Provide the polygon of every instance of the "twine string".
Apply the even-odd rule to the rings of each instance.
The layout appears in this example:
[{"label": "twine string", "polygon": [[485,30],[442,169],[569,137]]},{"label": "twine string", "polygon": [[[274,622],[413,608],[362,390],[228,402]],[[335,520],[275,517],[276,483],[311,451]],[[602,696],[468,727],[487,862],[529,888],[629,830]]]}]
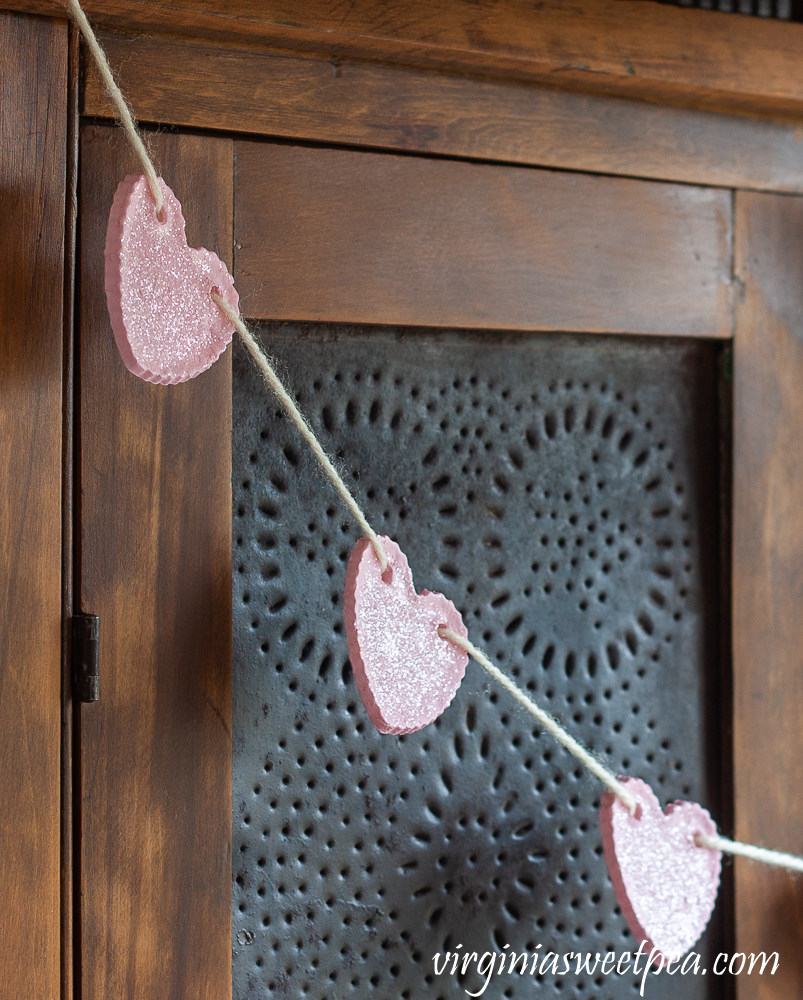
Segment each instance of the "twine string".
[{"label": "twine string", "polygon": [[[379,538],[337,471],[303,415],[279,378],[269,360],[240,316],[214,289],[212,299],[235,327],[268,385],[274,393],[307,443],[326,474],[374,547],[383,573],[387,567],[387,560]],[[632,814],[636,814],[637,802],[611,771],[606,768],[553,718],[528,697],[513,681],[490,661],[485,654],[469,641],[444,625],[438,628],[440,638],[459,646],[481,666],[499,683],[571,753],[593,774],[614,793]]]},{"label": "twine string", "polygon": [[699,846],[729,854],[741,856],[751,860],[803,873],[803,858],[786,853],[772,850],[731,840],[718,835],[712,836],[697,834],[694,842]]},{"label": "twine string", "polygon": [[[439,637],[461,648],[499,684],[570,753],[617,797],[633,816],[637,814],[638,805],[634,797],[609,769],[525,693],[479,649],[469,640],[444,625],[437,629]],[[234,325],[270,388],[280,401],[365,534],[372,542],[383,572],[387,567],[386,557],[380,541],[363,512],[350,492],[253,335],[239,315],[217,292],[213,291],[212,298]],[[796,871],[803,872],[803,859],[789,854],[738,842],[719,836],[697,834],[694,839],[697,846]]]},{"label": "twine string", "polygon": [[[217,292],[213,290],[212,298],[237,330],[269,387],[273,391],[308,444],[316,458],[375,549],[383,574],[387,568],[387,561],[381,542],[304,417],[281,381],[253,335],[238,314]],[[439,637],[462,648],[499,683],[593,774],[601,780],[622,802],[631,813],[636,814],[637,801],[614,776],[598,760],[523,692],[477,648],[469,641],[448,628],[441,626],[437,629]]]},{"label": "twine string", "polygon": [[[387,558],[379,538],[291,396],[279,378],[269,360],[239,315],[214,289],[211,297],[234,326],[270,388],[286,411],[345,504],[374,548],[383,574],[388,568]],[[479,649],[449,628],[442,626],[438,630],[439,636],[463,649],[561,744],[613,793],[633,815],[637,810],[636,800],[616,777],[552,717],[533,701]],[[127,137],[142,166],[159,215],[163,205],[163,197],[154,165],[139,134],[132,114],[121,91],[114,80],[107,58],[78,0],[67,0],[71,12],[88,45]],[[733,841],[723,837],[698,834],[694,842],[700,847],[740,856],[768,864],[803,872],[803,858]]]},{"label": "twine string", "polygon": [[163,196],[157,177],[157,172],[139,133],[134,118],[128,105],[114,78],[104,50],[101,46],[78,0],[68,0],[70,11],[90,50],[100,73],[105,88],[117,111],[120,122],[131,145],[140,162],[155,202],[157,215],[161,214],[163,206]]},{"label": "twine string", "polygon": [[267,383],[309,446],[326,475],[374,548],[383,574],[388,570],[388,561],[380,539],[315,435],[309,424],[276,373],[269,360],[239,315],[214,289],[210,296],[235,327]]},{"label": "twine string", "polygon": [[498,683],[502,686],[532,715],[573,755],[593,774],[614,793],[633,815],[637,810],[637,803],[635,799],[610,771],[606,768],[583,746],[566,731],[560,725],[554,718],[542,709],[531,699],[481,651],[468,640],[447,627],[441,626],[437,629],[440,637],[460,647],[467,653]]},{"label": "twine string", "polygon": [[[437,631],[441,638],[461,648],[499,684],[569,752],[616,796],[633,816],[637,814],[638,805],[634,797],[609,769],[525,693],[475,645],[446,626],[440,626]],[[269,386],[282,404],[367,537],[371,540],[383,571],[387,566],[381,543],[358,504],[337,472],[317,438],[278,376],[253,335],[238,314],[220,295],[213,291],[212,298],[234,325]],[[754,861],[803,872],[803,859],[792,855],[738,842],[722,837],[697,834],[694,840],[698,847],[744,857]]]}]

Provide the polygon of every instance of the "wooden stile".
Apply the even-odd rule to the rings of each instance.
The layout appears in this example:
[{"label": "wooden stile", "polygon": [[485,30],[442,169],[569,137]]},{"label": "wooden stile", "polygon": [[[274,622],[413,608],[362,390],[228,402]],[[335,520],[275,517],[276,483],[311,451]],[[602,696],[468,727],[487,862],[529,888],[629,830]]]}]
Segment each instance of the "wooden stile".
[{"label": "wooden stile", "polygon": [[0,894],[3,904],[0,928],[4,996],[57,1000],[60,989],[61,546],[62,460],[62,347],[67,101],[67,24],[0,15],[0,79],[2,86],[0,169],[0,439],[0,609]]},{"label": "wooden stile", "polygon": [[[101,616],[100,701],[81,707],[81,765],[82,837],[80,846],[82,987],[83,1000],[167,996],[175,1000],[223,1000],[230,995],[231,683],[231,380],[230,353],[200,377],[180,386],[153,386],[131,375],[122,364],[111,333],[104,292],[103,255],[109,207],[118,182],[137,165],[118,129],[85,126],[81,144],[80,460],[81,500],[80,598],[82,609]],[[160,135],[153,149],[183,206],[191,245],[204,244],[231,264],[232,149],[230,140]]]},{"label": "wooden stile", "polygon": [[[803,392],[803,199],[739,192],[736,199],[736,274],[744,293],[737,300],[734,354],[733,633],[735,831],[737,839],[803,855],[803,833],[797,794],[803,780],[803,669]],[[799,879],[789,872],[737,859],[735,892],[737,948],[743,952],[780,952],[778,974],[738,978],[739,1000],[798,996],[803,978],[803,958],[799,944],[803,913],[803,895]]]}]

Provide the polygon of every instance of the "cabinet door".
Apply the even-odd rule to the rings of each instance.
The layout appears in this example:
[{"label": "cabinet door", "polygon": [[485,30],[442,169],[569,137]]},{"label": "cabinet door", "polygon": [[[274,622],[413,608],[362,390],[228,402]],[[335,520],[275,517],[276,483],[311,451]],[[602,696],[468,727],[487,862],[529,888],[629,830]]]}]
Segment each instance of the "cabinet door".
[{"label": "cabinet door", "polygon": [[[461,609],[473,639],[615,769],[649,779],[664,802],[689,797],[707,805],[723,830],[793,851],[803,850],[789,801],[764,794],[767,759],[793,768],[800,737],[782,699],[763,697],[754,677],[755,638],[779,655],[772,683],[782,690],[792,670],[794,630],[783,614],[772,631],[757,622],[794,578],[796,508],[760,506],[757,483],[784,483],[779,501],[794,495],[795,405],[773,408],[778,448],[761,446],[767,387],[762,290],[790,238],[796,200],[739,195],[736,231],[729,191],[423,158],[177,134],[153,137],[164,175],[183,203],[191,241],[231,257],[242,306],[375,526],[400,541],[419,587],[441,590]],[[401,739],[376,734],[356,693],[342,626],[343,568],[358,534],[238,348],[193,383],[171,388],[148,386],[126,373],[113,348],[102,292],[102,246],[113,187],[133,167],[113,130],[87,125],[82,146],[81,459],[81,600],[104,624],[100,702],[81,710],[82,961],[85,996],[340,996],[464,996],[474,979],[434,974],[434,951],[625,951],[632,944],[608,883],[596,825],[599,788],[472,665],[454,701],[435,726]],[[782,951],[779,974],[738,982],[740,996],[781,995],[800,979],[795,948],[767,928],[794,883],[736,863],[739,915],[734,934],[733,870],[727,863],[716,914],[700,946],[707,968],[718,951]],[[796,370],[794,308],[784,306],[769,367]],[[630,996],[633,977],[585,977],[589,996]],[[684,996],[727,996],[729,979],[686,976]],[[776,578],[780,546],[755,542],[782,510],[787,572]],[[732,510],[738,617],[733,665],[730,651]],[[529,996],[540,983],[505,974],[504,996]],[[735,287],[736,441],[730,438]],[[678,995],[674,979],[649,983],[655,996]]]}]

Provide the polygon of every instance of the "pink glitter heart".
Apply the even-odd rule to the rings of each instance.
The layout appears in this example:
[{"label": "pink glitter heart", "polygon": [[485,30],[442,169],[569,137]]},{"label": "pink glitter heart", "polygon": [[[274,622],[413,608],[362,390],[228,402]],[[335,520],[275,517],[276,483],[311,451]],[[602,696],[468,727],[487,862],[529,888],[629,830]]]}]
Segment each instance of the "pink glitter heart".
[{"label": "pink glitter heart", "polygon": [[225,265],[210,250],[188,248],[180,202],[160,177],[159,181],[164,197],[162,221],[157,217],[154,201],[144,175],[129,175],[118,185],[109,218],[105,252],[105,286],[111,323],[118,349],[127,368],[142,379],[159,384],[173,384],[189,380],[210,367],[230,343],[234,327],[210,297],[213,287],[236,311],[239,297]]},{"label": "pink glitter heart", "polygon": [[375,550],[367,539],[360,540],[352,551],[347,570],[344,605],[347,640],[356,683],[371,721],[381,733],[400,735],[417,731],[436,719],[450,704],[463,678],[468,659],[465,651],[437,635],[438,626],[446,626],[461,636],[468,635],[462,619],[452,603],[441,594],[423,591],[417,596],[406,556],[394,542],[385,536],[380,537],[390,568],[383,577]]},{"label": "pink glitter heart", "polygon": [[638,779],[620,779],[639,804],[639,814],[635,818],[612,792],[606,791],[601,801],[600,822],[604,854],[617,900],[630,929],[638,942],[645,941],[648,951],[655,947],[668,961],[680,958],[695,944],[707,925],[715,904],[720,880],[721,853],[695,844],[695,835],[716,836],[716,826],[707,810],[695,803],[678,801],[661,810],[659,801],[648,784]]}]

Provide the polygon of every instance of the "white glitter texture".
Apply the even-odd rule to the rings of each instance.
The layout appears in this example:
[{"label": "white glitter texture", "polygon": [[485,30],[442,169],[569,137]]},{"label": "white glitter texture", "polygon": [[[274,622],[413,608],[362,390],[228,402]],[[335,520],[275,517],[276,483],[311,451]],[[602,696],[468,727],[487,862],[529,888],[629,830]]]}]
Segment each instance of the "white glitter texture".
[{"label": "white glitter texture", "polygon": [[357,685],[370,718],[380,732],[400,735],[421,729],[440,715],[451,702],[463,678],[468,658],[463,650],[438,636],[437,628],[443,624],[463,636],[468,635],[462,619],[452,603],[441,594],[424,591],[416,595],[407,559],[399,547],[386,536],[380,536],[390,566],[390,580],[383,579],[376,554],[367,539],[360,540],[351,554],[347,574],[344,605],[349,651]]},{"label": "white glitter texture", "polygon": [[133,374],[157,384],[174,384],[195,377],[214,363],[231,340],[235,328],[209,296],[214,287],[236,311],[239,298],[226,267],[212,251],[188,247],[181,205],[169,187],[159,178],[164,198],[163,223],[157,218],[154,201],[144,175],[128,175],[118,187],[110,214],[106,243],[106,294],[113,332],[124,363]]},{"label": "white glitter texture", "polygon": [[611,791],[604,794],[600,809],[600,820],[604,853],[618,903],[637,942],[646,941],[647,955],[654,946],[667,960],[679,959],[695,944],[707,925],[716,901],[721,869],[721,852],[695,845],[695,834],[716,835],[716,826],[707,810],[697,804],[679,801],[669,805],[664,812],[650,786],[638,779],[624,778],[621,782],[640,804],[640,814],[635,818]]}]

